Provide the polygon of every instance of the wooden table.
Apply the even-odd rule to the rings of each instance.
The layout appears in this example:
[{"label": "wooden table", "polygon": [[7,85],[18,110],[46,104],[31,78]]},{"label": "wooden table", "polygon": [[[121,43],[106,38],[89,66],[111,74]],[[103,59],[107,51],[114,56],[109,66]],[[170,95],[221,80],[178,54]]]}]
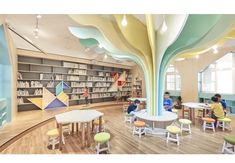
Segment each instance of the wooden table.
[{"label": "wooden table", "polygon": [[195,109],[203,109],[203,116],[204,118],[206,114],[206,110],[211,108],[209,107],[210,106],[203,103],[188,102],[186,103],[182,103],[183,106],[182,111],[183,119],[184,117],[185,107],[189,109],[189,119],[193,122],[191,123],[195,124]]},{"label": "wooden table", "polygon": [[[90,109],[88,110],[75,110],[67,112],[61,114],[55,115],[56,121],[58,125],[59,131],[59,149],[62,150],[62,136],[63,132],[62,129],[62,125],[68,123],[73,123],[71,124],[77,123],[75,124],[81,123],[82,135],[82,148],[84,148],[86,146],[90,147],[90,131],[89,126],[90,128],[90,122],[92,122],[96,119],[99,118],[99,131],[101,132],[102,119],[103,113],[99,112],[95,110],[90,110]],[[87,140],[85,140],[85,125],[87,125]],[[87,141],[87,145],[85,145],[85,141]],[[76,127],[78,131],[78,124]],[[92,124],[92,130],[93,128],[93,122]],[[73,127],[74,129],[74,126]]]}]

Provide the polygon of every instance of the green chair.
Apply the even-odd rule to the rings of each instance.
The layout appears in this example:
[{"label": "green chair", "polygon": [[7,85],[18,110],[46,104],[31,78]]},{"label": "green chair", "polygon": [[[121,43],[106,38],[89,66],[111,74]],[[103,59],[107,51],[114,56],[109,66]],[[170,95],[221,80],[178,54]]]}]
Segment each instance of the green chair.
[{"label": "green chair", "polygon": [[105,132],[100,132],[102,133],[97,133],[94,137],[94,139],[96,143],[96,147],[95,148],[98,155],[100,152],[107,151],[109,154],[110,150],[110,147],[109,142],[110,138],[110,134]]},{"label": "green chair", "polygon": [[222,150],[222,153],[226,153],[225,152],[232,154],[235,154],[235,136],[229,135],[230,136],[225,136],[224,138],[224,142]]},{"label": "green chair", "polygon": [[227,129],[231,131],[232,130],[231,123],[232,120],[229,118],[225,118],[227,117],[223,118],[220,118],[216,121],[218,121],[217,125],[217,129],[218,127],[222,127],[223,132],[226,128]]}]

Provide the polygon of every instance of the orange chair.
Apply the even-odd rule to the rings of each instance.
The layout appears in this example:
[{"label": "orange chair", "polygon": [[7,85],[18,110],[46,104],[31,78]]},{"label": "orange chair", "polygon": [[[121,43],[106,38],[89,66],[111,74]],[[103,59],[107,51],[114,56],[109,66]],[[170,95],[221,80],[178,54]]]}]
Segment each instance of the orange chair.
[{"label": "orange chair", "polygon": [[215,131],[215,124],[214,126],[215,120],[213,119],[208,117],[204,117],[203,119],[202,117],[203,123],[203,131],[205,131],[207,129],[212,129],[214,133]]},{"label": "orange chair", "polygon": [[141,121],[135,121],[134,124],[133,131],[133,135],[136,134],[140,137],[138,138],[141,138],[141,135],[144,134],[146,135],[146,131],[145,124],[146,126],[145,122]]}]

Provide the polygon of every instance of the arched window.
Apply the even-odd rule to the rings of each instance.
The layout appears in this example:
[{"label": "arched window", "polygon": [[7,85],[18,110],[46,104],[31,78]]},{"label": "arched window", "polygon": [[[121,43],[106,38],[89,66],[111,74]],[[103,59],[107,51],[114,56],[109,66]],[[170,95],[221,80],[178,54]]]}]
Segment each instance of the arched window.
[{"label": "arched window", "polygon": [[234,94],[235,92],[233,89],[233,83],[235,87],[235,85],[233,80],[235,80],[235,74],[232,72],[234,71],[233,66],[235,63],[235,54],[233,53],[229,53],[219,59],[215,62],[211,64],[205,69],[201,72],[199,74],[200,91],[203,92],[214,93],[216,92],[221,93]]},{"label": "arched window", "polygon": [[180,91],[181,89],[181,78],[177,70],[173,65],[169,65],[169,67],[167,69],[165,79],[165,90],[174,91]]}]

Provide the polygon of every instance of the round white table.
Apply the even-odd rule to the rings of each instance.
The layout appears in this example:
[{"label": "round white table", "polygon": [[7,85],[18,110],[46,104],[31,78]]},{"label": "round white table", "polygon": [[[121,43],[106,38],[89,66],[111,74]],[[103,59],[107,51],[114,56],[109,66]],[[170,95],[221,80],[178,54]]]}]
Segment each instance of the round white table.
[{"label": "round white table", "polygon": [[147,127],[146,129],[148,134],[149,133],[155,135],[165,135],[166,131],[165,128],[155,128],[154,124],[156,123],[154,122],[168,122],[172,121],[174,122],[178,117],[178,115],[174,113],[166,111],[163,110],[161,116],[153,116],[148,114],[146,109],[140,111],[138,111],[133,114],[137,117],[137,118],[142,119],[146,121],[148,121],[152,123],[152,127]]},{"label": "round white table", "polygon": [[139,100],[141,102],[145,102],[146,100],[146,98],[141,98],[135,97],[137,98],[133,97],[132,98],[128,98],[128,101],[132,101]]}]

